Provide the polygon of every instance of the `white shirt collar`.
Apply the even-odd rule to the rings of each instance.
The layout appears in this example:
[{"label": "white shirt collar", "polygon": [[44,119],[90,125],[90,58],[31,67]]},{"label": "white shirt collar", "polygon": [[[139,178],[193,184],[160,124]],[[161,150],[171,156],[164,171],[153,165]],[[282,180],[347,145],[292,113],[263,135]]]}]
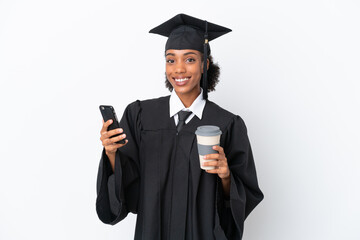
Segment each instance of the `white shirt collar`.
[{"label": "white shirt collar", "polygon": [[201,120],[203,112],[206,102],[207,101],[203,99],[203,90],[201,87],[201,91],[199,95],[194,101],[190,107],[188,108],[185,107],[176,93],[175,90],[172,91],[169,102],[170,110],[170,118],[177,114],[178,112],[182,110],[187,111],[191,111],[195,115]]}]

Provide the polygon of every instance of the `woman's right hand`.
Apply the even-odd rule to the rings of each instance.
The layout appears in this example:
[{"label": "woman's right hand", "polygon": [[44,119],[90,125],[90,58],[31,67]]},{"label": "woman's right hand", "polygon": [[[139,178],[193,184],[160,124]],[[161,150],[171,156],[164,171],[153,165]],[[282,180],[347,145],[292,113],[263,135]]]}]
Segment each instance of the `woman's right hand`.
[{"label": "woman's right hand", "polygon": [[[115,160],[115,154],[117,149],[127,144],[128,140],[126,139],[124,144],[121,144],[115,143],[126,138],[126,134],[121,134],[123,131],[123,129],[119,128],[113,130],[107,131],[108,127],[108,126],[112,124],[112,120],[108,120],[107,122],[103,122],[103,124],[102,128],[100,132],[101,136],[100,139],[105,149],[105,151],[110,160],[110,162],[112,162],[111,160]],[[111,138],[113,136],[120,133],[121,135]]]}]

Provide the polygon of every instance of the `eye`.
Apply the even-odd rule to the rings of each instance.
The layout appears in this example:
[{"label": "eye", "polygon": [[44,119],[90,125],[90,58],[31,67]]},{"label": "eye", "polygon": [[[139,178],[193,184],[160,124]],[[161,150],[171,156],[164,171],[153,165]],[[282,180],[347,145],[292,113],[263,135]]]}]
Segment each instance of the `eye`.
[{"label": "eye", "polygon": [[193,58],[190,58],[186,59],[186,62],[193,62],[197,61]]},{"label": "eye", "polygon": [[174,60],[172,59],[168,59],[167,58],[166,63],[170,63],[170,64],[174,63]]}]

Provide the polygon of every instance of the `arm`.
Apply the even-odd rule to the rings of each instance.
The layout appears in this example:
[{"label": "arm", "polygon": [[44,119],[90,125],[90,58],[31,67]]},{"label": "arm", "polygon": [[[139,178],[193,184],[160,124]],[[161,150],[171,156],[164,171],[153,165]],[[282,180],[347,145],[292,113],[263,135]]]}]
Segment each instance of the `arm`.
[{"label": "arm", "polygon": [[222,185],[224,193],[226,199],[229,199],[230,193],[230,186],[231,180],[230,176],[226,178],[222,178],[221,181],[222,181]]},{"label": "arm", "polygon": [[[140,182],[138,153],[139,131],[139,103],[135,102],[127,107],[120,122],[121,129],[117,129],[107,132],[106,122],[101,132],[101,138],[104,148],[101,159],[99,168],[97,184],[97,189],[96,210],[101,221],[108,224],[115,224],[127,216],[128,212],[136,213],[137,211]],[[125,144],[115,144],[115,142],[127,137]],[[109,138],[114,135],[122,132],[127,133],[113,138]]]},{"label": "arm", "polygon": [[[215,166],[220,166],[220,169],[210,170],[218,174],[221,179],[221,186],[218,190],[217,209],[216,224],[220,224],[222,230],[217,230],[215,236],[222,236],[224,233],[228,239],[241,239],[243,233],[244,221],[250,213],[263,199],[263,195],[258,185],[255,165],[249,140],[247,134],[247,130],[244,122],[239,116],[235,116],[224,132],[223,137],[223,143],[224,149],[218,148],[219,154],[208,158],[217,157],[218,161],[212,164],[218,164]],[[226,151],[226,156],[222,153]],[[220,172],[225,175],[219,175]]]},{"label": "arm", "polygon": [[209,173],[216,174],[218,174],[218,176],[221,180],[224,194],[227,199],[229,198],[230,192],[230,184],[231,180],[230,175],[230,171],[225,153],[224,154],[224,149],[220,146],[215,145],[213,149],[219,152],[215,154],[209,154],[204,156],[204,159],[214,159],[218,161],[214,161],[206,162],[202,165],[205,166],[215,166],[215,169],[211,170],[205,170]]},{"label": "arm", "polygon": [[122,147],[129,141],[127,139],[125,143],[125,144],[116,144],[116,142],[126,138],[125,134],[120,135],[116,137],[111,137],[119,133],[123,133],[123,129],[121,128],[116,129],[109,131],[107,131],[108,127],[112,124],[113,120],[107,120],[109,121],[103,123],[103,126],[100,133],[101,135],[100,139],[102,142],[103,147],[104,145],[105,152],[111,165],[111,167],[114,173],[115,165],[115,157],[117,149]]}]

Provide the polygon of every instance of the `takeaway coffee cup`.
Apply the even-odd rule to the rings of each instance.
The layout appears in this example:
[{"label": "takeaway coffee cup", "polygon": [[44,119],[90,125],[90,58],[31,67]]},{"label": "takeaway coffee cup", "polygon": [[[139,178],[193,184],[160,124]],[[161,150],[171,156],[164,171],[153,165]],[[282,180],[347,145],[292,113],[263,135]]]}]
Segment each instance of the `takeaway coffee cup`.
[{"label": "takeaway coffee cup", "polygon": [[197,139],[197,143],[199,155],[200,163],[200,168],[206,170],[210,170],[216,168],[213,166],[202,166],[203,162],[215,161],[217,161],[213,159],[208,159],[204,160],[203,157],[208,154],[217,153],[219,153],[211,148],[215,145],[219,145],[220,143],[220,137],[222,132],[221,131],[219,127],[210,125],[205,125],[203,126],[199,126],[195,132]]}]

